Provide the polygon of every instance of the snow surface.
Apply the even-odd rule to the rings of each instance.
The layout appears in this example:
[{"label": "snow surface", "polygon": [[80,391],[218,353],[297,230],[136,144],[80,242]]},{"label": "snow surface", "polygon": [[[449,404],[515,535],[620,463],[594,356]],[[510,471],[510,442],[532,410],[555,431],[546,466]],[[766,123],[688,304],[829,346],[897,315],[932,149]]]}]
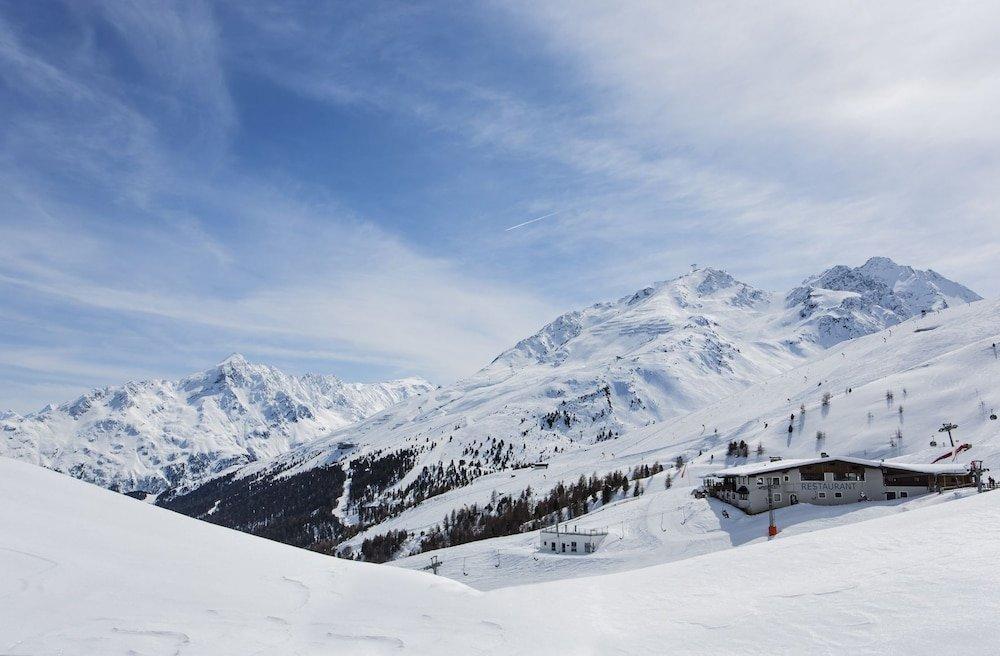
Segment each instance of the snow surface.
[{"label": "snow surface", "polygon": [[881,654],[995,653],[1000,642],[1000,598],[990,592],[1000,583],[1000,571],[994,565],[1000,555],[1000,494],[994,492],[939,503],[955,495],[941,495],[936,505],[800,535],[786,531],[775,539],[630,572],[479,592],[449,579],[401,569],[334,559],[232,531],[175,514],[35,466],[0,457],[0,653],[16,655],[79,654],[442,654],[643,653],[710,654],[840,653]]},{"label": "snow surface", "polygon": [[[639,497],[625,496],[588,514],[562,522],[563,530],[606,530],[609,534],[593,554],[565,554],[539,551],[539,531],[478,541],[419,554],[391,561],[391,566],[421,570],[436,556],[441,563],[440,574],[482,590],[628,571],[767,540],[768,518],[767,513],[751,516],[715,498],[694,498],[690,492],[701,483],[699,473],[712,468],[687,466],[682,475],[668,471],[641,481],[647,492]],[[963,489],[947,495],[930,494],[910,499],[829,506],[815,506],[805,503],[776,510],[776,522],[783,536],[795,535],[921,508],[973,494],[972,489]],[[663,482],[668,473],[674,475],[674,486],[664,491]]]},{"label": "snow surface", "polygon": [[142,490],[156,493],[170,486],[191,485],[240,464],[273,457],[327,433],[355,423],[399,401],[426,392],[433,387],[424,380],[413,378],[381,383],[346,383],[333,376],[314,375],[292,376],[270,366],[249,363],[237,353],[210,369],[177,381],[155,380],[129,382],[121,386],[96,389],[73,401],[24,416],[0,414],[0,454],[35,463],[120,491]]}]

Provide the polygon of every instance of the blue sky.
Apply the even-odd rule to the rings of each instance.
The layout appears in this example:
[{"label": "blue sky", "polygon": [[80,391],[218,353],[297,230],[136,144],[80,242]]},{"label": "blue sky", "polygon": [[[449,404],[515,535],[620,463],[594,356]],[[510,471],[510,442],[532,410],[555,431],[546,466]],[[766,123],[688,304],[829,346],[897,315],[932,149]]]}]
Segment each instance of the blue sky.
[{"label": "blue sky", "polygon": [[[712,3],[615,5],[581,0],[562,3],[178,3],[0,1],[0,372],[0,406],[24,412],[97,386],[140,377],[173,377],[204,368],[236,351],[294,372],[328,372],[359,381],[418,374],[442,383],[473,372],[505,347],[566,310],[614,297],[684,272],[692,262],[718,266],[759,287],[781,290],[834,263],[859,264],[875,253],[949,276],[992,298],[1000,291],[997,199],[1000,81],[999,10],[986,2],[949,10],[936,3]],[[507,227],[553,212],[547,219],[512,230]]]}]

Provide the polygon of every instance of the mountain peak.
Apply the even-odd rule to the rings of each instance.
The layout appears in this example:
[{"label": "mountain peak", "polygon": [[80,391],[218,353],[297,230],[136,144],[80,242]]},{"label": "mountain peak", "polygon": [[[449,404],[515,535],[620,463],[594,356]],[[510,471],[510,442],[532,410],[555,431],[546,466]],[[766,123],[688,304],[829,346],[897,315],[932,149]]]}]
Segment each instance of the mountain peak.
[{"label": "mountain peak", "polygon": [[899,268],[900,266],[890,258],[885,256],[871,256],[861,268],[863,269],[868,268]]},{"label": "mountain peak", "polygon": [[726,271],[709,267],[697,269],[684,277],[690,279],[694,285],[693,290],[701,296],[709,295],[721,290],[737,285],[742,284],[734,278]]},{"label": "mountain peak", "polygon": [[245,357],[242,354],[233,352],[216,366],[222,366],[226,365],[239,367],[242,366],[247,366],[249,363]]},{"label": "mountain peak", "polygon": [[797,312],[797,321],[814,327],[817,340],[825,346],[883,329],[924,313],[943,309],[959,304],[982,300],[978,294],[930,270],[919,270],[895,262],[888,257],[876,256],[868,259],[863,265],[854,268],[844,265],[834,266],[806,280],[786,296],[787,306]]}]

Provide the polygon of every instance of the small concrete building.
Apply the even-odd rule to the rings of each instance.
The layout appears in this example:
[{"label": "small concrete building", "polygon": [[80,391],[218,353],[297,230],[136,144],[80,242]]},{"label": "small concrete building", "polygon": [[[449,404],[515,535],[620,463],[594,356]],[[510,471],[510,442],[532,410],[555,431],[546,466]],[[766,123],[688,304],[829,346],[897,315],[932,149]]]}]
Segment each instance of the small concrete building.
[{"label": "small concrete building", "polygon": [[705,492],[750,514],[768,511],[768,493],[774,509],[803,502],[818,505],[836,505],[871,500],[889,500],[911,497],[952,488],[975,486],[975,480],[969,465],[956,463],[944,464],[919,464],[888,462],[846,457],[819,457],[821,458],[780,460],[730,467],[705,476]]},{"label": "small concrete building", "polygon": [[540,530],[540,550],[552,553],[581,554],[588,554],[595,551],[607,535],[607,530],[588,529],[580,530],[576,527],[571,530],[558,524]]}]

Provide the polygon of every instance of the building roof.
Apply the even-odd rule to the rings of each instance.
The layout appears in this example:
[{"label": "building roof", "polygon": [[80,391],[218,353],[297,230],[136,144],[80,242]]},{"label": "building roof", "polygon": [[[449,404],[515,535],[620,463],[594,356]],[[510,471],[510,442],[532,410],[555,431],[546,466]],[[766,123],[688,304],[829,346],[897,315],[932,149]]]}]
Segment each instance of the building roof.
[{"label": "building roof", "polygon": [[540,533],[569,536],[603,536],[608,534],[608,531],[604,529],[584,529],[572,530],[560,529],[557,531],[555,526],[551,526],[540,529]]},{"label": "building roof", "polygon": [[808,465],[830,462],[842,462],[876,468],[890,468],[918,473],[935,474],[966,474],[969,470],[969,465],[960,463],[927,464],[923,463],[906,463],[890,461],[870,460],[851,457],[819,457],[815,458],[781,460],[770,462],[752,463],[718,470],[703,477],[750,476],[771,472],[782,471]]}]

